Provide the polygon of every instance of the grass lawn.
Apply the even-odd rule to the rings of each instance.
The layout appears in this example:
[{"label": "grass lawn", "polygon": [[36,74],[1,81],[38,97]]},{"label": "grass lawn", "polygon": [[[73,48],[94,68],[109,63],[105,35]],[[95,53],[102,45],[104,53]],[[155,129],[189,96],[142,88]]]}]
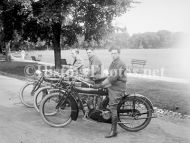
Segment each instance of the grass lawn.
[{"label": "grass lawn", "polygon": [[154,106],[164,109],[166,109],[190,115],[190,84],[176,83],[161,81],[151,80],[147,79],[133,78],[128,77],[128,87],[130,92],[133,92],[133,88],[137,93],[144,95],[149,98],[152,102]]},{"label": "grass lawn", "polygon": [[[186,84],[178,83],[173,83],[161,81],[152,80],[128,77],[128,87],[131,93],[132,92],[133,92],[132,88],[133,89],[138,93],[142,94],[149,98],[156,107],[167,109],[185,114],[190,114],[190,103],[189,105],[190,97],[190,85]],[[25,66],[30,65],[37,65],[34,63],[14,62],[0,62],[0,72],[2,72],[22,77],[25,77],[24,70]]]},{"label": "grass lawn", "polygon": [[[190,64],[187,62],[190,60],[190,56],[188,54],[189,52],[183,49],[122,49],[120,56],[127,66],[131,66],[131,59],[143,59],[147,61],[146,66],[145,64],[145,69],[158,70],[164,69],[163,76],[170,77],[188,79],[190,80],[190,73],[189,75],[190,68]],[[42,60],[43,62],[54,63],[54,54],[53,50],[46,50],[44,51],[33,51],[29,52],[29,55],[33,55],[37,56],[38,54],[42,55]],[[111,57],[109,52],[105,49],[106,50],[99,49],[101,50],[95,50],[96,55],[100,58],[105,69],[107,69],[111,61]],[[70,50],[62,50],[61,53],[62,58],[63,58],[67,59],[68,63],[72,63],[73,61]],[[80,54],[87,64],[88,64],[88,60],[87,54],[85,50],[80,50]],[[160,74],[157,75],[160,76]]]}]

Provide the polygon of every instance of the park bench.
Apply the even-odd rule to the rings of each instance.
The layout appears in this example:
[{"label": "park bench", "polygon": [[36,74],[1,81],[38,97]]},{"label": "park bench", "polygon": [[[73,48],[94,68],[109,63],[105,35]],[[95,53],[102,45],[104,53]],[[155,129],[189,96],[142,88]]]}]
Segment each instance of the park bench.
[{"label": "park bench", "polygon": [[144,67],[146,64],[146,60],[132,59],[131,62],[131,72],[134,73],[143,73]]},{"label": "park bench", "polygon": [[69,68],[70,66],[70,64],[68,64],[66,59],[61,59],[61,65],[64,70],[65,73]]},{"label": "park bench", "polygon": [[0,55],[0,61],[6,61],[6,56],[1,54]]},{"label": "park bench", "polygon": [[31,59],[34,61],[41,61],[42,55],[38,55],[38,57],[34,56],[31,56]]},{"label": "park bench", "polygon": [[61,65],[67,65],[67,63],[66,59],[61,59]]},{"label": "park bench", "polygon": [[65,66],[63,65],[71,66],[71,64],[66,61],[68,60],[64,59],[61,59],[61,65]]}]

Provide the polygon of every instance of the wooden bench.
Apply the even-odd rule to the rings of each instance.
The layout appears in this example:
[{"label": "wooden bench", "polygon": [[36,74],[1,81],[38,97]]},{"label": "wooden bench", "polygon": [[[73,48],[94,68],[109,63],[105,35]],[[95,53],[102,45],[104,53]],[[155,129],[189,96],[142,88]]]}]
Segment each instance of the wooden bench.
[{"label": "wooden bench", "polygon": [[61,65],[67,65],[67,63],[66,59],[61,59]]},{"label": "wooden bench", "polygon": [[38,55],[38,57],[34,56],[31,56],[31,59],[34,61],[41,61],[42,55]]},{"label": "wooden bench", "polygon": [[0,55],[0,61],[6,61],[6,56],[1,54]]},{"label": "wooden bench", "polygon": [[134,72],[139,73],[143,72],[144,68],[144,67],[146,64],[146,60],[132,59],[131,62],[131,66],[132,64],[131,68],[131,72],[134,73]]}]

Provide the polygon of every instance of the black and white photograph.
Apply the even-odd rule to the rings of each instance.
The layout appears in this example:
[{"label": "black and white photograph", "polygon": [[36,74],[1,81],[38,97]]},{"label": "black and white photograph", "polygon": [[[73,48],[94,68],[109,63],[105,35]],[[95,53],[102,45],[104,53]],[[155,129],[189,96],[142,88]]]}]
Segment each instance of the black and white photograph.
[{"label": "black and white photograph", "polygon": [[190,143],[190,51],[190,0],[184,0],[0,0],[0,143]]}]

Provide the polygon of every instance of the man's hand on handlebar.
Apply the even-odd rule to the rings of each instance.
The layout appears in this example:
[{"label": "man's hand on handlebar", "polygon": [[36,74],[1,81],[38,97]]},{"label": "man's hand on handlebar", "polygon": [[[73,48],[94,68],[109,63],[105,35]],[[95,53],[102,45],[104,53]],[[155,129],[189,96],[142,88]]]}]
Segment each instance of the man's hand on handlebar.
[{"label": "man's hand on handlebar", "polygon": [[98,89],[98,88],[102,88],[105,87],[101,84],[97,84],[93,85],[93,88]]}]

